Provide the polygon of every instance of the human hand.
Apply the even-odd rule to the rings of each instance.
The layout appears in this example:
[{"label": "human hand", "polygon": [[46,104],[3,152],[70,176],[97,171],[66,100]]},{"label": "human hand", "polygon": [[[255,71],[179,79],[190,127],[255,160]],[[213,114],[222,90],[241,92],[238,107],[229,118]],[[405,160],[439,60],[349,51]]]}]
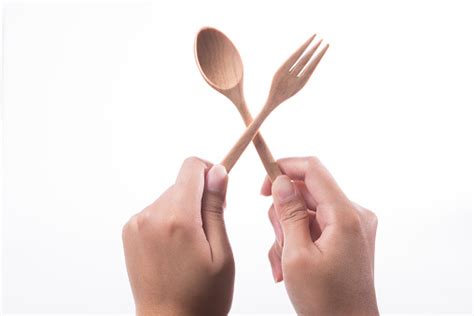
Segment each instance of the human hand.
[{"label": "human hand", "polygon": [[269,211],[269,216],[276,235],[276,240],[268,253],[275,281],[284,280],[288,294],[297,313],[304,315],[378,315],[378,310],[374,286],[374,249],[377,224],[377,219],[374,213],[351,202],[343,193],[325,167],[315,158],[288,158],[279,160],[278,164],[285,175],[277,178],[272,184],[267,177],[262,188],[262,194],[268,196],[272,195],[274,202]]},{"label": "human hand", "polygon": [[223,214],[227,183],[227,174],[224,167],[219,165],[213,166],[209,163],[196,158],[188,158],[183,164],[175,183],[153,203],[142,211],[132,217],[124,227],[122,236],[128,273],[135,301],[137,315],[226,315],[231,308],[234,280],[234,260],[225,229]]}]

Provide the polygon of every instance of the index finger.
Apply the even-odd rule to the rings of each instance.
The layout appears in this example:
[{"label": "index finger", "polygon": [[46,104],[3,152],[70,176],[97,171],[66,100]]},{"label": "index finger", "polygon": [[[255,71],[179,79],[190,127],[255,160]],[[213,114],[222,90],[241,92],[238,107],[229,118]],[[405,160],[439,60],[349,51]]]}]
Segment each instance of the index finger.
[{"label": "index finger", "polygon": [[[288,176],[293,180],[303,181],[317,204],[330,204],[342,201],[349,201],[329,172],[316,157],[293,157],[278,160],[277,162],[282,172]],[[267,176],[262,187],[262,192],[263,194],[271,192],[271,184],[270,180]]]},{"label": "index finger", "polygon": [[194,157],[190,157],[185,160],[182,165],[176,180],[173,191],[174,200],[180,205],[174,210],[178,212],[189,211],[200,218],[201,201],[204,189],[205,179],[205,175],[207,171],[212,165],[212,164],[204,160]]}]

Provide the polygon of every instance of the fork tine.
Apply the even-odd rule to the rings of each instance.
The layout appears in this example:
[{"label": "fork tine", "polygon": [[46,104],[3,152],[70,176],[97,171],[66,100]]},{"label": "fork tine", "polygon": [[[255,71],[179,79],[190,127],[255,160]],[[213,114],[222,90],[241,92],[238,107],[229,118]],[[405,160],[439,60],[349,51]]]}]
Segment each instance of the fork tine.
[{"label": "fork tine", "polygon": [[322,41],[323,40],[319,40],[311,49],[307,51],[290,71],[291,72],[297,75],[298,75],[311,58],[317,49],[320,45]]},{"label": "fork tine", "polygon": [[290,69],[295,63],[306,49],[313,40],[315,38],[316,34],[313,34],[300,48],[291,55],[288,59],[280,68],[282,70],[284,70],[289,71]]},{"label": "fork tine", "polygon": [[329,44],[326,44],[324,47],[318,54],[315,58],[302,73],[299,77],[303,82],[304,83],[307,81],[314,71],[316,67],[328,49],[329,48]]}]

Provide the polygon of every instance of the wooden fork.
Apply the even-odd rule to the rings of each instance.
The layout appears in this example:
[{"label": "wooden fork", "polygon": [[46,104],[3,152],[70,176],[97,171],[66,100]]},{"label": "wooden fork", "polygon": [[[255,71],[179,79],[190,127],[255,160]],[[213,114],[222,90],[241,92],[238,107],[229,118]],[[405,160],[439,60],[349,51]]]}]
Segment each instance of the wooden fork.
[{"label": "wooden fork", "polygon": [[311,58],[321,43],[321,39],[301,57],[303,53],[312,41],[316,35],[312,35],[295,53],[293,53],[288,59],[277,71],[274,76],[268,97],[266,102],[259,114],[248,127],[221,163],[229,173],[245,149],[257,133],[260,126],[273,110],[279,105],[297,93],[305,85],[328,48],[328,44],[321,50],[311,62],[309,62]]}]

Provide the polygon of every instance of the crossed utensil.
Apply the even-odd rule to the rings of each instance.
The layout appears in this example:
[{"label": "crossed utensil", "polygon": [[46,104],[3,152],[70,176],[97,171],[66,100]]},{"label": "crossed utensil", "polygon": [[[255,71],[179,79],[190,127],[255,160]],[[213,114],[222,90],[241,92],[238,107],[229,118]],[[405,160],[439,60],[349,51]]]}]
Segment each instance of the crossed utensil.
[{"label": "crossed utensil", "polygon": [[249,143],[253,140],[255,146],[268,175],[272,182],[282,173],[264,140],[258,130],[263,122],[276,107],[300,91],[310,78],[316,67],[329,47],[327,43],[313,59],[312,57],[322,42],[321,39],[303,54],[316,36],[314,34],[284,62],[274,75],[267,100],[257,117],[253,119],[247,107],[243,93],[243,64],[239,53],[235,46],[225,34],[215,28],[205,27],[198,32],[195,42],[195,56],[198,67],[202,75],[208,84],[231,100],[239,111],[247,127],[239,139],[221,162],[229,173]]}]

